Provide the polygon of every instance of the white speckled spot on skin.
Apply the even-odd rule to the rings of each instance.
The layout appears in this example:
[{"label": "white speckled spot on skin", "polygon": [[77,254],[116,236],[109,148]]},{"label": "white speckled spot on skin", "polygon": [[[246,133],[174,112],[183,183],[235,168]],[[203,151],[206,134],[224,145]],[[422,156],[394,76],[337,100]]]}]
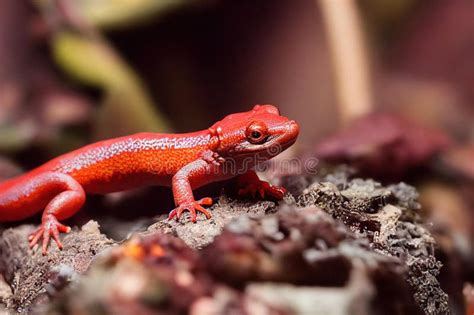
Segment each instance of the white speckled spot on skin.
[{"label": "white speckled spot on skin", "polygon": [[207,144],[211,136],[207,135],[203,135],[195,137],[173,137],[136,139],[131,137],[123,141],[113,143],[108,146],[95,147],[70,159],[63,160],[54,170],[64,173],[70,173],[92,165],[100,161],[106,160],[123,153],[139,152],[151,150],[182,149],[191,148]]}]

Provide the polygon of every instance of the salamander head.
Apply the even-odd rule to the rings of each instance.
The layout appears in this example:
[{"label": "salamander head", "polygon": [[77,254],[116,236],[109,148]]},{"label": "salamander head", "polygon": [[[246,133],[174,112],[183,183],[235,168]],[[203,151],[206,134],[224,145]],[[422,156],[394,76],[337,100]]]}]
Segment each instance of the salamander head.
[{"label": "salamander head", "polygon": [[218,138],[218,146],[216,150],[223,156],[236,156],[257,155],[261,157],[269,159],[285,150],[295,142],[299,132],[299,127],[296,122],[280,115],[278,110],[275,106],[269,105],[257,105],[250,111],[233,114],[226,116],[223,120],[219,121],[209,128],[211,135]]}]

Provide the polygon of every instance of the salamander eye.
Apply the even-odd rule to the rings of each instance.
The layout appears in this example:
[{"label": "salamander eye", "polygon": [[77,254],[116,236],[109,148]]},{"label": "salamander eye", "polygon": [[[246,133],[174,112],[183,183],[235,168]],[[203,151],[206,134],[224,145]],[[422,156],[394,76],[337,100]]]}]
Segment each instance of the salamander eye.
[{"label": "salamander eye", "polygon": [[253,144],[259,144],[264,143],[267,139],[267,128],[265,124],[261,122],[253,122],[247,127],[246,132],[246,136],[248,141]]},{"label": "salamander eye", "polygon": [[261,138],[261,133],[258,131],[252,131],[251,136],[252,139],[257,139]]}]

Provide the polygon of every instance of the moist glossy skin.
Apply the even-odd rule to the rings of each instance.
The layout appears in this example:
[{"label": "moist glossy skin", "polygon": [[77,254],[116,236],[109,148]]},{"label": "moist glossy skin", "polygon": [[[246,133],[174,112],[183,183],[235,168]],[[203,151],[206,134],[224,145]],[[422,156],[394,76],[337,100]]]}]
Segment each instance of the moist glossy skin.
[{"label": "moist glossy skin", "polygon": [[196,222],[196,212],[202,212],[208,219],[211,215],[202,205],[212,205],[212,198],[205,198],[195,201],[192,190],[209,183],[237,176],[241,188],[239,194],[252,194],[259,193],[263,198],[266,194],[281,200],[285,191],[260,180],[252,169],[255,165],[278,154],[295,142],[300,129],[296,123],[279,114],[278,109],[271,105],[256,105],[251,111],[229,115],[206,130],[191,133],[173,134],[142,133],[99,142],[84,147],[58,157],[39,167],[23,175],[0,184],[0,222],[13,221],[24,219],[44,209],[41,226],[30,237],[30,246],[34,246],[43,237],[43,253],[46,253],[50,238],[54,239],[60,248],[59,232],[69,232],[70,228],[57,221],[70,217],[80,209],[86,200],[86,193],[104,194],[149,185],[160,185],[172,187],[176,208],[170,212],[170,219],[174,217],[179,219],[185,210],[190,212],[191,220]]}]

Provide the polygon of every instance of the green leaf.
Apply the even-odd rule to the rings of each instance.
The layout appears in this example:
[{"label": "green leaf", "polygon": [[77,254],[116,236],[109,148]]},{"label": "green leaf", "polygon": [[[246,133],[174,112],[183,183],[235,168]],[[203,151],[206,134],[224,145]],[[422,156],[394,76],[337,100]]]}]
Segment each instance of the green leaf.
[{"label": "green leaf", "polygon": [[80,0],[75,2],[78,9],[92,24],[105,29],[115,28],[143,22],[150,18],[155,16],[160,13],[166,12],[185,4],[193,3],[195,1],[189,0]]},{"label": "green leaf", "polygon": [[143,131],[158,132],[171,130],[168,123],[157,111],[140,78],[115,52],[106,42],[100,38],[91,37],[68,31],[61,31],[56,34],[53,41],[53,54],[60,67],[74,78],[82,83],[99,88],[104,89],[105,99],[97,113],[96,130],[96,137],[101,139]]}]

